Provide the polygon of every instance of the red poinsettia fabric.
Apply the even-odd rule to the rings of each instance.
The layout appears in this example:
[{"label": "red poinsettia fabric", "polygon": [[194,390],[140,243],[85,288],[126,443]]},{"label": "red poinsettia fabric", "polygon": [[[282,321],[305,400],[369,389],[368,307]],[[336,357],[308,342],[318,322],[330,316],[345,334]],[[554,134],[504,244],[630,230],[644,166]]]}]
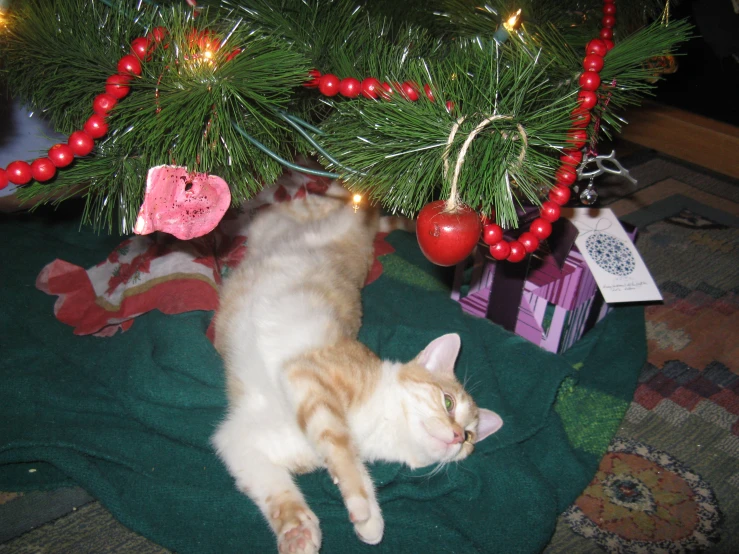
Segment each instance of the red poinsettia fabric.
[{"label": "red poinsettia fabric", "polygon": [[[254,198],[238,209],[231,209],[212,233],[185,242],[161,233],[142,236],[135,235],[122,241],[106,258],[93,267],[86,269],[58,258],[45,266],[37,277],[36,285],[41,291],[58,297],[54,307],[55,316],[64,323],[73,327],[76,335],[113,336],[118,330],[125,331],[132,326],[136,317],[156,308],[169,315],[197,310],[216,310],[218,305],[218,286],[231,269],[235,268],[247,253],[248,247],[246,228],[256,212],[267,205],[325,192],[330,183],[329,179],[287,170],[273,186],[264,189]],[[366,283],[376,280],[382,272],[382,267],[376,257],[393,252],[393,248],[385,241],[386,233],[379,233],[375,241],[375,261]]]}]

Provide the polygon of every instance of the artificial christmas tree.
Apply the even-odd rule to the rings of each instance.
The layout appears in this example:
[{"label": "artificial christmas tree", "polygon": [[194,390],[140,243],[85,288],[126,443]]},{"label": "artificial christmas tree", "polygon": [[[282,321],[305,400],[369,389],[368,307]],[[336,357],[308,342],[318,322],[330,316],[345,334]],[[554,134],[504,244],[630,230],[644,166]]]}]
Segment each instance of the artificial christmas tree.
[{"label": "artificial christmas tree", "polygon": [[[128,233],[135,230],[149,170],[164,165],[184,167],[194,176],[206,174],[226,180],[234,205],[252,197],[300,153],[316,154],[328,170],[320,174],[341,177],[350,188],[392,211],[414,216],[434,199],[446,200],[448,211],[470,208],[501,229],[518,228],[517,207],[525,203],[543,207],[522,240],[489,242],[492,257],[518,262],[548,237],[559,207],[568,201],[578,165],[592,159],[599,135],[620,131],[619,111],[649,92],[660,69],[654,58],[670,55],[689,34],[687,23],[669,20],[667,7],[661,2],[594,1],[565,4],[550,1],[492,2],[480,8],[467,1],[409,2],[401,7],[388,2],[265,0],[154,3],[125,0],[32,0],[11,3],[0,36],[4,74],[12,93],[47,116],[69,139],[35,160],[17,160],[0,171],[0,187],[6,180],[22,186],[19,196],[43,203],[82,193],[88,202],[84,220],[98,227]],[[488,241],[497,228],[485,229]]]}]

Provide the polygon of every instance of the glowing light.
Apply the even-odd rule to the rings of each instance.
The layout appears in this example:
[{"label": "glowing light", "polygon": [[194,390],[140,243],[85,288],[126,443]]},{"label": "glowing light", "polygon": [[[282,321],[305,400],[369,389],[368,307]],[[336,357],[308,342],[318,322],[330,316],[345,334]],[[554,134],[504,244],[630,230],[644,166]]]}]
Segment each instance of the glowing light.
[{"label": "glowing light", "polygon": [[519,9],[516,13],[511,16],[507,21],[502,24],[508,32],[514,31],[519,21],[522,9]]},{"label": "glowing light", "polygon": [[355,203],[360,203],[362,199],[362,196],[359,194],[355,194],[353,197],[354,204]]},{"label": "glowing light", "polygon": [[494,40],[501,44],[505,43],[518,25],[520,21],[521,9],[519,10],[502,23],[495,32],[493,36]]}]

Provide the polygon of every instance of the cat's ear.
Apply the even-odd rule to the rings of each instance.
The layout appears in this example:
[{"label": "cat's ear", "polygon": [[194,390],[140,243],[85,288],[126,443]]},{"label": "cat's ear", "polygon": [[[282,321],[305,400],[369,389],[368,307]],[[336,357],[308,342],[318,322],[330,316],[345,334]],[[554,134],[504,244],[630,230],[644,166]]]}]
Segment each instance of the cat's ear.
[{"label": "cat's ear", "polygon": [[461,341],[459,335],[453,333],[444,335],[434,340],[416,357],[415,361],[425,367],[432,372],[445,372],[453,374],[455,362],[461,345]]},{"label": "cat's ear", "polygon": [[475,443],[479,442],[498,431],[503,425],[503,420],[498,414],[490,410],[479,408],[479,420]]}]

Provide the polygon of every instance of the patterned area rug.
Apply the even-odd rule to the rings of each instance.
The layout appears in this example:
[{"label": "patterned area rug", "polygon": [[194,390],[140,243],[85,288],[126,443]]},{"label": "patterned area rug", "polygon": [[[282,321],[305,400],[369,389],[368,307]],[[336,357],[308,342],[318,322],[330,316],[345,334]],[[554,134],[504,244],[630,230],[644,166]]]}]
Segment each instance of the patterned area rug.
[{"label": "patterned area rug", "polygon": [[639,227],[638,247],[664,295],[664,302],[646,308],[649,354],[630,408],[591,483],[576,502],[562,515],[546,553],[689,553],[701,552],[722,553],[739,552],[739,261],[739,184],[707,175],[658,157],[631,171],[639,180],[640,190],[622,200],[612,199],[610,206],[623,219]]},{"label": "patterned area rug", "polygon": [[[630,190],[622,179],[601,187],[602,203],[611,206],[621,218],[640,227],[638,245],[666,300],[647,309],[649,363],[645,366],[633,401],[592,482],[561,518],[546,553],[624,553],[739,552],[739,362],[739,259],[736,245],[739,238],[739,185],[662,158],[636,156],[628,165],[639,182],[639,190]],[[43,493],[0,494],[0,552],[104,552],[164,553],[168,552],[123,527],[81,489],[72,488]],[[607,445],[599,442],[586,451],[602,453]],[[587,439],[587,428],[578,435]]]}]

